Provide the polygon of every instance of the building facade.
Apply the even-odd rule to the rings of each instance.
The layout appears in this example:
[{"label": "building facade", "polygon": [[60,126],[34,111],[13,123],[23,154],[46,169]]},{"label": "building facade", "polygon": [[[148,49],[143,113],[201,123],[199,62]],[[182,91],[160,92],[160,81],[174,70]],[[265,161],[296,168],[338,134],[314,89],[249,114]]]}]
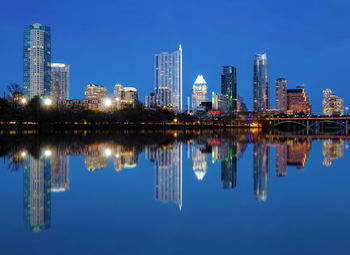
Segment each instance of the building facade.
[{"label": "building facade", "polygon": [[128,108],[135,108],[138,102],[138,96],[137,89],[132,87],[124,87],[121,91],[121,96],[120,105],[121,109]]},{"label": "building facade", "polygon": [[257,54],[254,61],[253,87],[253,110],[256,112],[263,112],[267,111],[270,107],[269,82],[269,74],[268,61],[266,53],[264,54]]},{"label": "building facade", "polygon": [[68,100],[69,98],[69,72],[70,66],[65,64],[57,63],[51,63],[51,84],[50,91],[51,99],[55,101],[60,100]]},{"label": "building facade", "polygon": [[50,27],[35,23],[35,24],[26,26],[24,27],[23,36],[23,91],[26,97],[30,99],[36,96],[42,96],[40,95],[50,96],[51,78],[51,31]]},{"label": "building facade", "polygon": [[229,111],[229,100],[227,96],[225,95],[220,94],[212,92],[212,110],[217,111],[221,111],[219,112],[225,113]]},{"label": "building facade", "polygon": [[221,92],[222,94],[227,96],[229,103],[229,111],[233,112],[237,112],[237,70],[235,67],[231,66],[224,66],[222,67],[221,80]]},{"label": "building facade", "polygon": [[90,100],[101,100],[107,97],[107,90],[105,87],[98,85],[92,84],[88,84],[86,88],[85,89],[85,99]]},{"label": "building facade", "polygon": [[182,111],[182,49],[180,45],[178,50],[171,53],[165,52],[155,55],[154,61],[155,81],[155,93],[158,94],[161,88],[169,88],[171,92],[171,107],[178,111]]},{"label": "building facade", "polygon": [[282,111],[282,112],[286,112],[287,110],[287,83],[286,79],[282,78],[278,78],[277,80],[276,78],[276,109]]},{"label": "building facade", "polygon": [[333,92],[329,89],[325,89],[327,90],[323,90],[323,103],[322,101],[323,107],[323,115],[329,115],[327,116],[336,115],[344,115],[344,100],[341,98],[332,93]]},{"label": "building facade", "polygon": [[114,90],[114,97],[118,100],[122,99],[121,98],[121,92],[123,88],[123,86],[121,84],[117,83],[116,85],[115,83]]},{"label": "building facade", "polygon": [[208,87],[206,82],[202,75],[198,75],[194,83],[192,90],[192,107],[194,110],[201,105],[202,102],[206,102],[209,100],[208,97]]},{"label": "building facade", "polygon": [[311,114],[311,104],[305,90],[304,85],[297,85],[297,89],[287,89],[287,107],[289,111],[292,111],[296,113],[303,113],[309,115]]}]

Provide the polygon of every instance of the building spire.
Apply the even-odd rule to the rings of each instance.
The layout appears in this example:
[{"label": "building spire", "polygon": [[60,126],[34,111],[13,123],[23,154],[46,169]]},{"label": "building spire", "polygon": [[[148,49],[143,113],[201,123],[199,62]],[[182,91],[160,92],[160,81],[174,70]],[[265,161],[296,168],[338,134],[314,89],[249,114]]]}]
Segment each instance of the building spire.
[{"label": "building spire", "polygon": [[179,46],[179,50],[182,51],[182,47],[180,43]]}]

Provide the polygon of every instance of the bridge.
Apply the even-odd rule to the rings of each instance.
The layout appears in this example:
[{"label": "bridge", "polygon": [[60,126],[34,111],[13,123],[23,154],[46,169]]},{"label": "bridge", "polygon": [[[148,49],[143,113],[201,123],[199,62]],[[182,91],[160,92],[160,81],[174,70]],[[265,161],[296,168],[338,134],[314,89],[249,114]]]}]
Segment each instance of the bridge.
[{"label": "bridge", "polygon": [[343,130],[347,136],[348,135],[349,129],[349,124],[350,116],[311,116],[307,117],[269,117],[261,119],[260,121],[263,127],[267,129],[276,129],[282,131],[302,131],[306,134],[316,134],[321,133],[326,131],[337,130]]}]

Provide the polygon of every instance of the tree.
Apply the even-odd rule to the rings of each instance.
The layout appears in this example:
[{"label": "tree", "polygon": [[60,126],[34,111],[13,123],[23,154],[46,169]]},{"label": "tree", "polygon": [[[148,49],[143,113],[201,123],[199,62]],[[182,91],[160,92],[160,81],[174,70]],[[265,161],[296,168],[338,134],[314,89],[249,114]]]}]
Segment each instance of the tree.
[{"label": "tree", "polygon": [[11,84],[7,86],[8,93],[9,93],[8,99],[11,103],[15,94],[22,93],[22,88],[19,84],[15,83],[9,83]]}]

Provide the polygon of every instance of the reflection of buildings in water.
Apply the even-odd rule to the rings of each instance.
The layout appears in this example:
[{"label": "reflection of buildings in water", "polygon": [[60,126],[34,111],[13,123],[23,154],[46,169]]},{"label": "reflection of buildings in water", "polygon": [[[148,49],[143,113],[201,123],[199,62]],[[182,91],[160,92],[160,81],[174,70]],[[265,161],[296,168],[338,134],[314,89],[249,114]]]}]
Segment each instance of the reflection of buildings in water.
[{"label": "reflection of buildings in water", "polygon": [[38,231],[50,228],[51,212],[51,178],[50,159],[51,153],[48,149],[39,160],[29,156],[27,157],[23,166],[23,206],[24,228],[29,230]]},{"label": "reflection of buildings in water", "polygon": [[285,143],[281,143],[283,144],[277,144],[276,151],[276,176],[281,177],[282,177],[286,176],[287,172],[287,144]]},{"label": "reflection of buildings in water", "polygon": [[206,174],[208,168],[208,164],[207,162],[209,157],[207,153],[202,152],[202,148],[198,145],[193,145],[192,148],[192,167],[195,174],[198,180],[198,181],[202,181],[204,177]]},{"label": "reflection of buildings in water", "polygon": [[93,171],[107,167],[108,161],[108,157],[104,156],[86,156],[85,159],[85,165],[88,171]]},{"label": "reflection of buildings in water", "polygon": [[244,153],[245,152],[247,147],[247,143],[237,142],[237,151],[236,156],[237,154],[237,159],[241,159],[243,157]]},{"label": "reflection of buildings in water", "polygon": [[150,160],[155,163],[155,185],[154,189],[155,195],[155,199],[165,203],[172,202],[178,205],[181,211],[182,201],[182,143],[174,143],[176,144],[169,145],[165,147],[147,146],[145,151],[146,157]]},{"label": "reflection of buildings in water", "polygon": [[51,191],[54,192],[63,192],[69,189],[69,156],[67,155],[62,154],[54,153],[51,158]]},{"label": "reflection of buildings in water", "polygon": [[287,144],[288,145],[287,150],[287,166],[296,166],[296,168],[301,170],[304,169],[305,164],[307,160],[309,154],[311,150],[311,141],[309,140],[305,140],[301,141],[288,141]]},{"label": "reflection of buildings in water", "polygon": [[237,145],[235,141],[234,143],[224,147],[228,151],[224,153],[227,157],[221,161],[221,175],[222,185],[224,189],[232,189],[236,187],[237,177],[237,156],[236,158],[237,152]]},{"label": "reflection of buildings in water", "polygon": [[326,167],[331,166],[334,161],[344,156],[344,141],[340,139],[339,140],[325,139],[327,140],[323,140],[323,165],[328,166]]},{"label": "reflection of buildings in water", "polygon": [[108,161],[108,157],[110,153],[110,149],[107,149],[106,145],[98,143],[99,144],[93,144],[86,146],[88,147],[87,152],[85,155],[85,160],[84,162],[86,167],[88,171],[94,171],[97,169],[102,169],[106,167],[107,167]]},{"label": "reflection of buildings in water", "polygon": [[265,144],[261,143],[255,143],[253,146],[253,164],[254,186],[254,192],[257,200],[260,201],[264,201],[264,203],[267,199],[268,194],[269,174],[269,146]]},{"label": "reflection of buildings in water", "polygon": [[133,168],[137,166],[138,155],[137,155],[135,147],[127,147],[119,145],[115,145],[117,146],[114,146],[113,151],[115,152],[114,159],[114,168],[116,171],[120,171],[124,168]]},{"label": "reflection of buildings in water", "polygon": [[225,159],[228,157],[228,153],[229,149],[228,150],[229,144],[230,143],[225,142],[221,142],[217,140],[212,140],[214,141],[209,141],[209,145],[212,145],[212,163],[216,163],[215,162],[220,160]]}]

